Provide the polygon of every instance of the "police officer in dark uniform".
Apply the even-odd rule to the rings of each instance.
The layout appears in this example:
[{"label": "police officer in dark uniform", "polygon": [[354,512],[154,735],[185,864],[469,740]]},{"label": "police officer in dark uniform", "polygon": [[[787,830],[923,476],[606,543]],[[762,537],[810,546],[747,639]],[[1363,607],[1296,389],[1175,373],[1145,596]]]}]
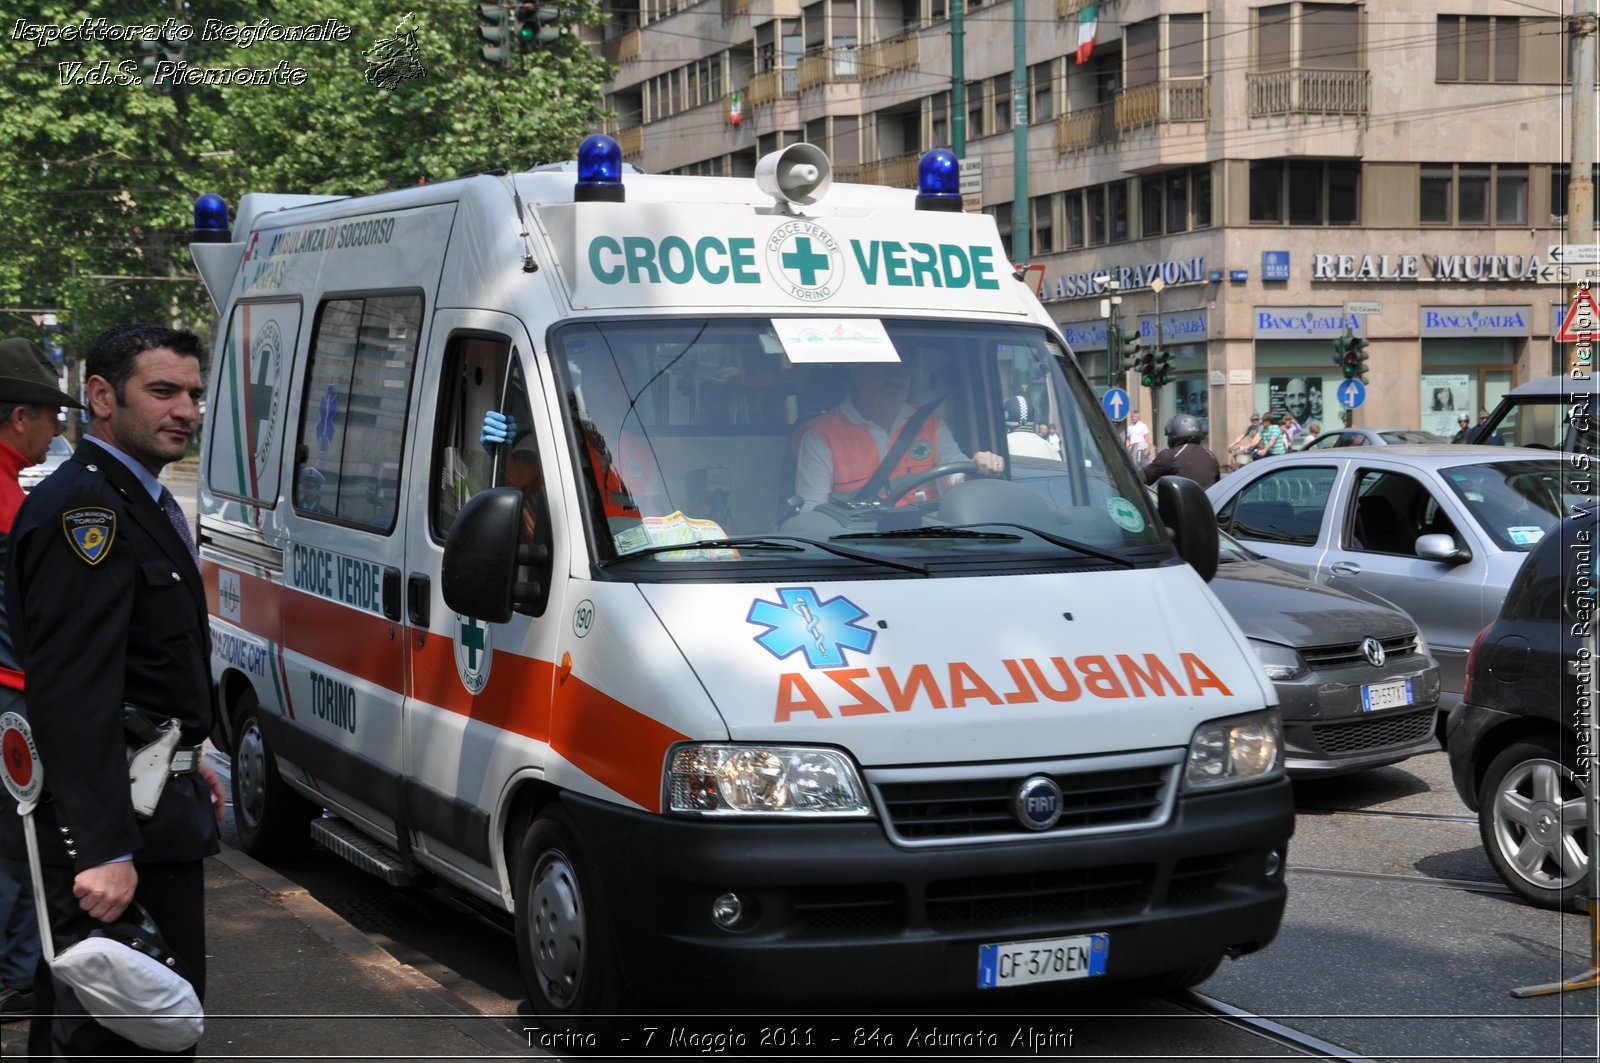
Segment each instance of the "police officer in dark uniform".
[{"label": "police officer in dark uniform", "polygon": [[1178,414],[1169,421],[1165,429],[1169,447],[1160,452],[1141,472],[1145,483],[1152,484],[1162,476],[1177,475],[1193,480],[1203,488],[1209,487],[1221,477],[1218,460],[1201,444],[1203,430],[1198,419],[1191,414]]},{"label": "police officer in dark uniform", "polygon": [[[210,680],[207,605],[188,523],[156,475],[186,452],[199,420],[204,350],[193,332],[135,323],[114,328],[97,337],[86,357],[86,393],[92,418],[89,433],[69,461],[30,494],[14,522],[7,598],[16,646],[27,677],[27,713],[42,764],[45,795],[36,812],[49,913],[57,950],[81,939],[99,924],[114,921],[135,899],[147,910],[203,997],[205,972],[203,859],[219,850],[217,826],[224,808],[221,783],[196,750],[212,728],[216,705]],[[39,1015],[30,1030],[29,1051],[41,1058],[152,1055],[87,1018],[76,997],[41,966],[36,983]],[[176,720],[182,737],[153,813],[139,817],[130,796],[127,711],[152,724]]]}]

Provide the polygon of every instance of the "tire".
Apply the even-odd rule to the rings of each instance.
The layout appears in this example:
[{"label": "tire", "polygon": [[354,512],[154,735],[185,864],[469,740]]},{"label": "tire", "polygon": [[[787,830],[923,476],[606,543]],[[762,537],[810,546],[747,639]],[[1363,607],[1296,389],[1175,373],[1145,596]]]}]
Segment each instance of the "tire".
[{"label": "tire", "polygon": [[624,993],[615,932],[601,885],[591,863],[576,840],[576,832],[565,810],[558,804],[545,809],[530,825],[520,845],[515,874],[515,931],[521,969],[533,1010],[556,1028],[594,1028],[595,1023],[583,1021],[589,1016],[619,1013],[628,994]]},{"label": "tire", "polygon": [[237,711],[239,721],[232,760],[231,783],[235,824],[242,850],[260,860],[297,859],[306,856],[311,848],[309,824],[322,810],[290,788],[282,779],[259,722],[261,711],[252,691],[242,695]]},{"label": "tire", "polygon": [[1484,848],[1498,875],[1519,897],[1536,906],[1549,909],[1578,908],[1578,899],[1588,875],[1587,835],[1588,831],[1587,798],[1575,779],[1572,753],[1560,754],[1553,739],[1538,737],[1511,744],[1493,759],[1485,775],[1479,799],[1479,825]]}]

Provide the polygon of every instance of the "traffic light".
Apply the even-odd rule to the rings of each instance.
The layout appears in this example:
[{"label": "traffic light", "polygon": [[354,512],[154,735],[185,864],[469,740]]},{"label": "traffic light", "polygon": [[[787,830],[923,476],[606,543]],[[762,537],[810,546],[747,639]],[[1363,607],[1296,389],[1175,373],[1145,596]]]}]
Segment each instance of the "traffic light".
[{"label": "traffic light", "polygon": [[164,93],[182,93],[187,87],[178,76],[176,66],[184,61],[184,50],[181,42],[162,37],[154,40],[141,38],[140,47],[144,54],[141,63],[146,86]]},{"label": "traffic light", "polygon": [[1141,376],[1141,384],[1146,387],[1158,387],[1160,382],[1157,378],[1156,355],[1153,350],[1146,349],[1139,355],[1139,368]]},{"label": "traffic light", "polygon": [[513,48],[512,13],[510,3],[499,0],[487,0],[478,5],[478,21],[477,34],[482,42],[479,49],[481,60],[491,65],[510,67]]},{"label": "traffic light", "polygon": [[1157,354],[1155,365],[1155,386],[1161,386],[1168,382],[1172,375],[1172,357],[1169,351],[1162,349]]},{"label": "traffic light", "polygon": [[518,2],[515,6],[516,39],[519,49],[526,53],[555,42],[561,37],[561,27],[555,24],[561,17],[561,9],[552,3]]},{"label": "traffic light", "polygon": [[1139,364],[1144,336],[1139,335],[1139,328],[1114,328],[1112,334],[1117,342],[1117,353],[1120,358],[1123,370],[1129,370]]},{"label": "traffic light", "polygon": [[1348,327],[1341,336],[1334,340],[1334,359],[1346,379],[1359,378],[1364,385],[1367,381],[1367,364],[1369,356],[1366,350],[1370,342],[1363,337],[1356,336]]}]

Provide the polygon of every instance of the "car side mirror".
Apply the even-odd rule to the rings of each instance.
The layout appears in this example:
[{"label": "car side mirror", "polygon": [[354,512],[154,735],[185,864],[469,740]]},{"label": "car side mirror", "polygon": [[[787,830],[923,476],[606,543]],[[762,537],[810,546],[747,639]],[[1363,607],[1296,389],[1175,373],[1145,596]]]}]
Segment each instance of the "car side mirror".
[{"label": "car side mirror", "polygon": [[1472,555],[1470,550],[1459,546],[1451,535],[1440,533],[1433,533],[1420,536],[1415,540],[1414,549],[1417,556],[1424,559],[1451,564],[1460,564],[1471,560]]},{"label": "car side mirror", "polygon": [[1185,477],[1165,476],[1156,481],[1157,508],[1163,523],[1171,532],[1180,557],[1194,568],[1206,582],[1210,582],[1217,571],[1220,545],[1218,527],[1214,510],[1209,499],[1197,483]]},{"label": "car side mirror", "polygon": [[533,551],[549,555],[546,547],[521,548],[523,493],[515,488],[493,488],[472,496],[457,514],[445,544],[441,568],[441,589],[448,608],[470,617],[496,623],[509,621],[518,603],[539,596],[537,584],[517,584],[518,566],[536,562]]}]

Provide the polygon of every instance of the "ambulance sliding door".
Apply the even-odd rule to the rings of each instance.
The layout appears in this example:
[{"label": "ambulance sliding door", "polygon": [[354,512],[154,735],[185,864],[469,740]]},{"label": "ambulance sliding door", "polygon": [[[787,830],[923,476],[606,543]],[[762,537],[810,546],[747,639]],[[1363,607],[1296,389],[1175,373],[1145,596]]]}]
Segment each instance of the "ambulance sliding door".
[{"label": "ambulance sliding door", "polygon": [[404,819],[400,776],[405,665],[399,572],[408,515],[406,482],[418,474],[403,467],[410,401],[417,367],[424,300],[415,289],[352,293],[325,297],[316,308],[309,353],[303,372],[291,480],[284,488],[291,514],[285,522],[284,668],[291,719],[277,751],[306,772],[331,808],[380,837],[398,840],[395,824]]},{"label": "ambulance sliding door", "polygon": [[[491,486],[517,486],[524,495],[524,535],[553,549],[555,572],[565,569],[560,498],[567,455],[554,444],[553,415],[525,327],[514,317],[486,311],[442,310],[433,317],[431,366],[419,406],[423,422],[412,436],[413,466],[430,470],[425,519],[418,515],[406,533],[405,577],[410,693],[405,712],[408,806],[417,835],[413,843],[491,893],[499,891],[489,834],[492,815],[511,776],[540,769],[545,759],[556,640],[554,600],[526,608],[505,624],[491,624],[455,613],[445,604],[439,579],[445,541],[459,508],[474,494]],[[516,436],[490,453],[479,443],[484,412],[493,409],[508,413],[516,423]]]}]

